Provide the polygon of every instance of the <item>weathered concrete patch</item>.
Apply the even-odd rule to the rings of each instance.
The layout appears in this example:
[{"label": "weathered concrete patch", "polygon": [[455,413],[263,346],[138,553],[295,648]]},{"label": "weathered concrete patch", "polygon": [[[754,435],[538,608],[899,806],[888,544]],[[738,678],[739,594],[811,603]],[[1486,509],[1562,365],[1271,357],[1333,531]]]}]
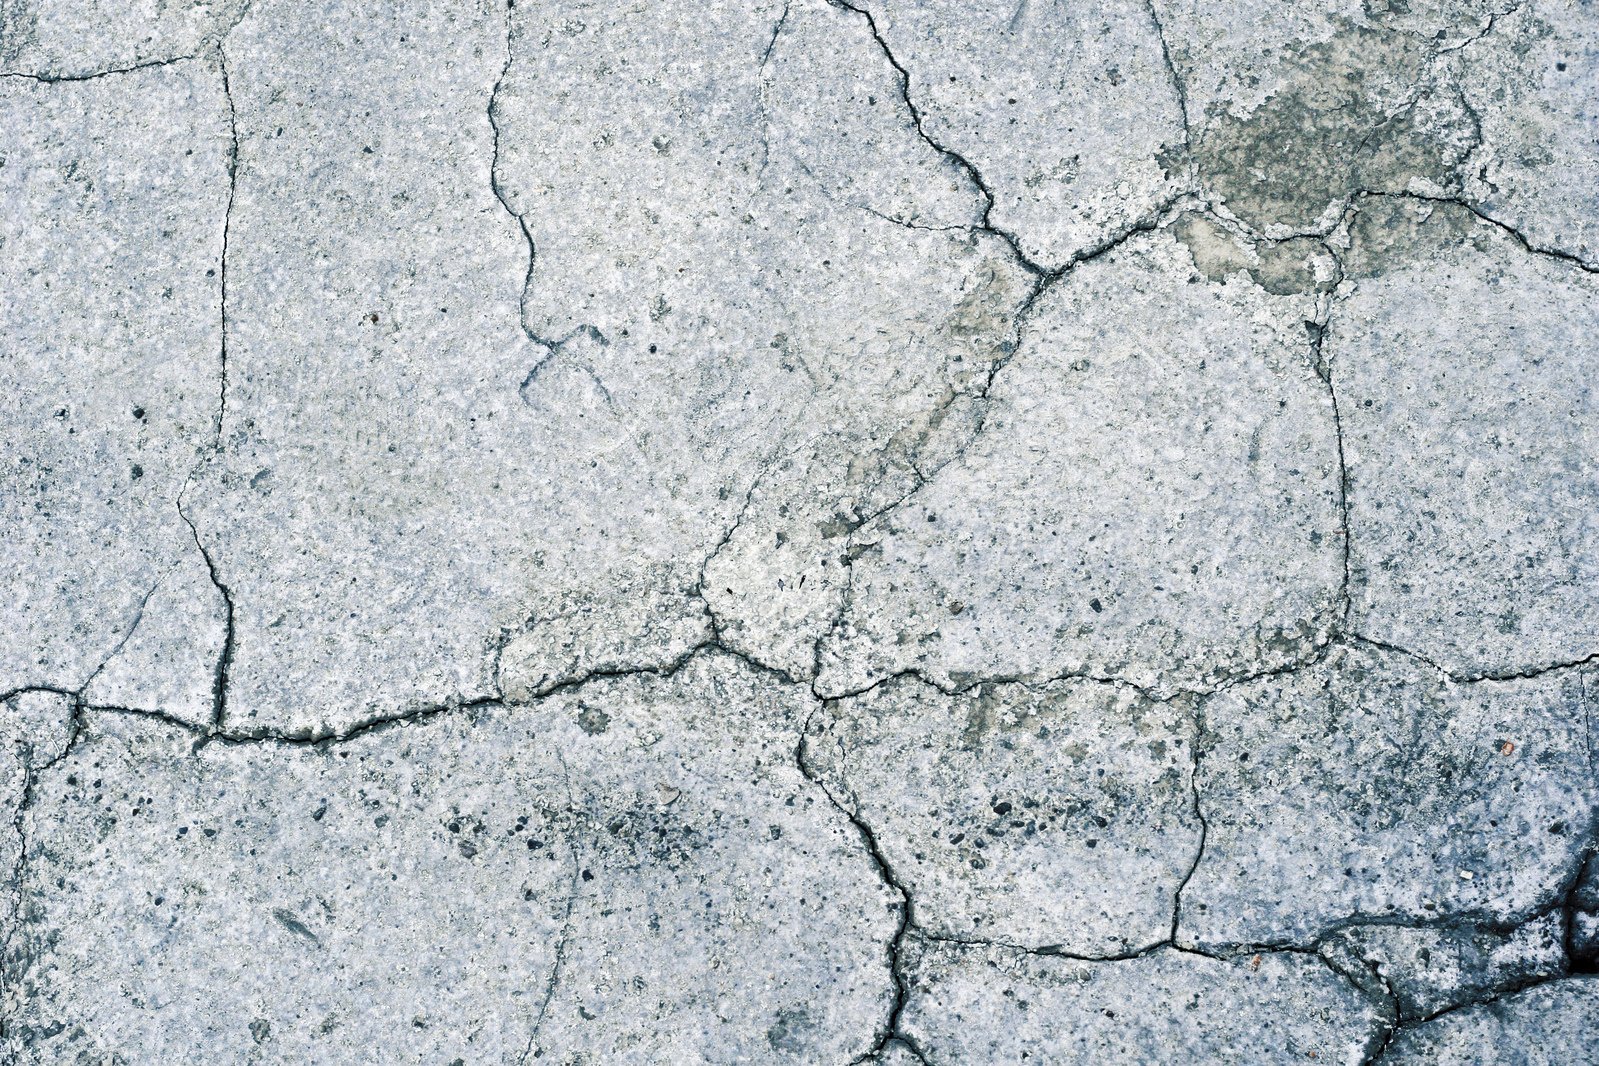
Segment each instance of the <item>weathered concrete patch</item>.
[{"label": "weathered concrete patch", "polygon": [[[80,83],[48,85],[25,79],[0,79],[0,201],[6,205],[0,225],[0,328],[6,351],[0,362],[0,435],[6,440],[0,508],[8,548],[0,610],[0,692],[33,685],[75,690],[85,684],[133,627],[143,601],[161,583],[202,598],[209,594],[206,572],[191,565],[200,552],[178,506],[199,451],[213,440],[219,380],[221,223],[228,190],[227,108],[218,72],[192,61]],[[159,685],[209,687],[215,642],[202,639]]]},{"label": "weathered concrete patch", "polygon": [[1512,237],[1459,207],[1386,199],[1365,200],[1352,231],[1353,290],[1335,306],[1323,347],[1340,401],[1348,467],[1353,627],[1368,637],[1408,648],[1461,675],[1507,675],[1583,659],[1599,651],[1594,635],[1599,555],[1595,468],[1585,456],[1599,424],[1599,411],[1585,398],[1599,358],[1599,279],[1567,263],[1527,253]]}]

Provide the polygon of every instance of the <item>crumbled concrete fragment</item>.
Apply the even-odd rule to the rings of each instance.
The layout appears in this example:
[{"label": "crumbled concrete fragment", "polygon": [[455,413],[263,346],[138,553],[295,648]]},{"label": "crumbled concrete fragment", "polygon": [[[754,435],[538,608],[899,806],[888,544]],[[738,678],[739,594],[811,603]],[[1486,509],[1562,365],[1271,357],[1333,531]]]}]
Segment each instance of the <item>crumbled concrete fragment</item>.
[{"label": "crumbled concrete fragment", "polygon": [[15,0],[0,7],[0,73],[20,73],[47,79],[76,79],[200,55],[224,36],[246,11],[253,0],[185,0],[181,2],[153,0]]},{"label": "crumbled concrete fragment", "polygon": [[[723,656],[701,656],[670,678],[643,676],[597,682],[528,708],[489,708],[369,731],[339,744],[196,743],[180,729],[124,715],[92,715],[85,738],[42,779],[29,812],[24,917],[12,956],[20,971],[7,1004],[10,1061],[27,1064],[120,1055],[137,1062],[398,1060],[547,1061],[842,1061],[865,1051],[890,998],[885,945],[895,925],[890,897],[860,847],[855,829],[793,762],[806,695]],[[762,981],[750,983],[747,960],[761,960]]]},{"label": "crumbled concrete fragment", "polygon": [[911,993],[903,1018],[904,1030],[932,1063],[1012,1063],[1032,1060],[1105,1064],[1162,1062],[1355,1063],[1372,1044],[1378,1017],[1375,1006],[1314,956],[1270,952],[1222,960],[1164,949],[1127,961],[1089,962],[1035,956],[1003,949],[930,944],[913,955]]},{"label": "crumbled concrete fragment", "polygon": [[1408,1023],[1541,980],[1566,974],[1566,961],[1562,946],[1562,915],[1551,912],[1503,932],[1488,925],[1466,922],[1444,926],[1360,925],[1337,931],[1320,945],[1322,954],[1348,974],[1369,973],[1372,994],[1393,994],[1399,1022]]},{"label": "crumbled concrete fragment", "polygon": [[1149,217],[1187,185],[1182,107],[1151,8],[1140,0],[1108,0],[1091,6],[990,0],[977,4],[943,0],[862,0],[852,6],[869,13],[884,45],[909,79],[905,91],[929,140],[970,163],[993,196],[989,222],[1013,236],[1025,257],[1046,269],[1058,269],[1102,246]]},{"label": "crumbled concrete fragment", "polygon": [[1485,213],[1514,227],[1535,246],[1581,258],[1592,269],[1599,269],[1599,154],[1593,150],[1599,118],[1599,23],[1584,0],[1528,0],[1495,22],[1494,31],[1457,54],[1458,74],[1466,100],[1481,121],[1481,142],[1472,156],[1466,193]]},{"label": "crumbled concrete fragment", "polygon": [[91,715],[84,739],[41,783],[30,816],[26,901],[12,961],[18,972],[7,1007],[10,1062],[98,1061],[114,1054],[139,1062],[250,1061],[256,1018],[269,1025],[266,1062],[421,1056],[446,1063],[455,1054],[512,1060],[525,1045],[541,982],[551,966],[573,859],[556,754],[543,744],[516,744],[507,722],[450,717],[412,728],[376,732],[337,748],[212,744],[196,750],[194,737],[170,726],[123,716]]},{"label": "crumbled concrete fragment", "polygon": [[1584,977],[1550,982],[1483,1005],[1457,1010],[1397,1035],[1379,1061],[1385,1066],[1590,1066],[1599,1061],[1593,1034],[1599,1030],[1599,978]]},{"label": "crumbled concrete fragment", "polygon": [[[632,464],[657,473],[663,513],[702,532],[715,525],[697,554],[712,557],[700,587],[728,644],[796,677],[810,674],[815,642],[837,613],[839,515],[857,523],[910,491],[905,479],[927,470],[940,440],[969,420],[956,392],[976,389],[1013,347],[1013,318],[1031,283],[1001,239],[975,232],[980,196],[961,169],[922,140],[864,20],[816,1],[709,12],[660,4],[603,17],[584,7],[551,32],[544,16],[518,25],[515,57],[495,106],[501,138],[500,187],[539,249],[524,306],[533,333],[563,340],[523,397],[542,404],[545,374],[578,359],[619,411],[659,413],[627,423],[641,443]],[[578,405],[568,400],[544,406],[553,416]],[[572,202],[596,204],[594,211],[573,213]]]},{"label": "crumbled concrete fragment", "polygon": [[1581,680],[1570,670],[1527,680],[1455,684],[1409,656],[1362,646],[1335,649],[1324,662],[1287,676],[1267,678],[1221,692],[1204,703],[1198,788],[1207,827],[1204,855],[1183,893],[1179,942],[1213,946],[1259,943],[1307,944],[1332,926],[1356,917],[1420,921],[1469,914],[1507,925],[1557,897],[1579,863],[1596,789],[1583,728]]},{"label": "crumbled concrete fragment", "polygon": [[[526,28],[496,108],[503,127],[501,187],[528,227],[539,254],[527,296],[527,318],[533,333],[558,340],[586,330],[603,339],[591,361],[620,407],[640,410],[670,389],[693,389],[696,401],[675,421],[642,426],[649,438],[713,460],[774,456],[775,430],[826,424],[832,408],[880,416],[924,411],[949,382],[985,372],[1012,333],[1009,318],[1027,290],[1019,278],[987,305],[968,299],[995,274],[1020,274],[1002,241],[971,235],[979,197],[960,169],[922,142],[863,20],[816,0],[760,9],[678,9],[664,3],[603,17],[585,7],[549,33],[544,15]],[[739,486],[737,505],[752,479],[731,478],[712,469],[679,475]],[[592,212],[573,212],[573,202],[595,204]]]},{"label": "crumbled concrete fragment", "polygon": [[217,71],[198,61],[84,82],[52,85],[21,79],[0,79],[0,339],[0,436],[7,444],[0,462],[0,518],[6,541],[0,564],[0,691],[33,686],[77,690],[126,635],[145,596],[174,565],[199,553],[177,505],[200,449],[212,440],[218,381],[221,220],[227,192],[226,105]]},{"label": "crumbled concrete fragment", "polygon": [[[728,538],[707,562],[701,591],[718,621],[718,637],[723,643],[795,678],[813,676],[817,644],[839,613],[851,566],[848,537],[882,501],[872,489],[851,479],[853,457],[846,443],[824,434],[818,440],[774,462],[760,477]],[[912,469],[893,471],[887,481],[903,496],[914,487]]]},{"label": "crumbled concrete fragment", "polygon": [[226,645],[228,604],[213,582],[205,561],[197,550],[176,560],[141,603],[122,640],[89,679],[81,694],[85,704],[161,712],[199,726],[212,722],[217,707]]},{"label": "crumbled concrete fragment", "polygon": [[915,669],[943,685],[973,678],[1111,676],[1165,693],[1303,660],[1325,641],[1338,606],[1342,551],[1337,452],[1330,396],[1313,368],[1306,322],[1315,315],[1313,296],[1272,297],[1239,272],[1215,282],[1200,276],[1185,246],[1165,229],[1082,265],[1033,305],[1021,347],[995,380],[984,430],[963,454],[903,505],[854,533],[852,584],[841,623],[823,644],[821,692],[855,692],[898,670]]},{"label": "crumbled concrete fragment", "polygon": [[1176,891],[1192,866],[1201,840],[1191,786],[1190,707],[1184,700],[1159,705],[1122,686],[1072,680],[1039,688],[994,683],[960,696],[947,696],[921,681],[890,681],[861,696],[827,704],[806,739],[805,757],[832,793],[871,828],[879,850],[913,900],[917,929],[931,936],[986,940],[1097,957],[1130,952],[1169,939]]},{"label": "crumbled concrete fragment", "polygon": [[[240,168],[230,230],[227,454],[195,492],[194,516],[239,607],[227,713],[250,728],[337,729],[390,707],[535,693],[590,671],[667,662],[706,637],[704,607],[694,596],[704,558],[725,535],[762,464],[795,445],[785,434],[828,427],[884,444],[1003,357],[1026,285],[1002,240],[970,231],[976,197],[956,167],[920,141],[862,20],[817,2],[766,18],[726,12],[730,25],[712,34],[699,11],[553,17],[553,11],[337,10],[311,19],[291,0],[255,6],[225,47],[240,132]],[[336,55],[341,77],[286,75]],[[691,92],[679,79],[692,67],[702,82]],[[304,372],[313,353],[327,372]]]},{"label": "crumbled concrete fragment", "polygon": [[1351,230],[1353,290],[1335,307],[1323,346],[1339,398],[1348,467],[1353,625],[1363,636],[1410,649],[1461,675],[1511,674],[1579,660],[1599,651],[1592,632],[1599,623],[1599,513],[1591,504],[1599,482],[1586,456],[1599,425],[1599,409],[1584,399],[1599,365],[1599,280],[1564,262],[1528,253],[1511,237],[1459,207],[1380,198],[1365,200]]}]

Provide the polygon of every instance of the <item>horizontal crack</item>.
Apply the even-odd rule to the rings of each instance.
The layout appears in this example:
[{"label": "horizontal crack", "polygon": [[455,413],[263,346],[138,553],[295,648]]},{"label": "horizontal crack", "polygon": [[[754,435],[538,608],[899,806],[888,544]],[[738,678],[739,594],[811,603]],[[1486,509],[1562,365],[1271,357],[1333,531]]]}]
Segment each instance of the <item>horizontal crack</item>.
[{"label": "horizontal crack", "polygon": [[1549,674],[1599,663],[1599,652],[1574,659],[1554,662],[1532,667],[1493,671],[1452,671],[1433,659],[1421,653],[1396,644],[1368,637],[1358,632],[1350,632],[1343,638],[1349,642],[1404,656],[1422,664],[1455,684],[1474,684],[1486,682],[1504,682],[1535,679]]}]

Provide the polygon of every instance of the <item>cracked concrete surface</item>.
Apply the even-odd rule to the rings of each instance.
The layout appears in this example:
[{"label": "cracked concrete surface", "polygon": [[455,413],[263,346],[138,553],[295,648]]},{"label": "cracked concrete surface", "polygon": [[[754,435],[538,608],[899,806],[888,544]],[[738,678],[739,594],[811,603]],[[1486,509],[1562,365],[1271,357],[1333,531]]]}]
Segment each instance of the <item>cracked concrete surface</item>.
[{"label": "cracked concrete surface", "polygon": [[5,596],[0,598],[0,1060],[9,1063],[1288,1063],[1599,1063],[1599,781],[1592,693],[1599,684],[1599,150],[1599,10],[1586,0],[1099,0],[1091,5],[820,0],[615,6],[569,0],[0,0],[0,354]]}]

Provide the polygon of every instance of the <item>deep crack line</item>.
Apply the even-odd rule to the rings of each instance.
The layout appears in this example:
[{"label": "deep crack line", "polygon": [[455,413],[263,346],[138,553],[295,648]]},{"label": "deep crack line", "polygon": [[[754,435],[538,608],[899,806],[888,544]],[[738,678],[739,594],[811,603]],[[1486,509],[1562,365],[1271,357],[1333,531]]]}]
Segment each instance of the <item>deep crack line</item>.
[{"label": "deep crack line", "polygon": [[504,7],[505,41],[505,61],[489,95],[486,114],[491,134],[491,155],[489,167],[489,182],[492,193],[503,209],[515,222],[527,248],[528,263],[518,300],[518,323],[521,330],[530,340],[546,349],[548,353],[532,369],[523,383],[524,389],[557,353],[564,341],[586,330],[599,334],[592,326],[580,326],[564,339],[545,339],[532,329],[528,321],[527,303],[537,262],[537,244],[526,219],[514,208],[499,179],[502,134],[498,117],[499,97],[515,60],[514,0],[507,0]]},{"label": "deep crack line", "polygon": [[906,941],[914,929],[912,896],[907,886],[899,879],[881,848],[874,831],[862,817],[839,800],[810,765],[806,757],[809,730],[815,711],[803,725],[795,750],[795,763],[802,776],[821,791],[831,805],[850,822],[861,839],[867,856],[879,878],[899,899],[896,926],[888,944],[889,971],[894,993],[886,1021],[870,1049],[853,1060],[852,1065],[866,1062],[882,1054],[890,1043],[897,1040],[906,1045],[916,1057],[923,1058],[915,1043],[901,1031],[900,1022],[909,998],[909,987],[903,971],[902,956]]},{"label": "deep crack line", "polygon": [[1341,527],[1337,532],[1341,545],[1341,578],[1338,628],[1347,628],[1353,609],[1352,560],[1352,538],[1350,498],[1351,482],[1346,452],[1345,433],[1331,362],[1325,351],[1325,341],[1331,326],[1331,318],[1337,300],[1330,297],[1327,306],[1319,321],[1305,323],[1310,334],[1312,368],[1326,387],[1334,434],[1338,487],[1337,507]]},{"label": "deep crack line", "polygon": [[215,665],[213,679],[211,729],[215,731],[222,729],[225,719],[230,673],[235,652],[236,633],[235,626],[235,605],[230,589],[222,580],[216,564],[200,538],[197,527],[184,510],[181,492],[176,509],[191,533],[193,541],[205,564],[211,582],[224,601],[224,640]]},{"label": "deep crack line", "polygon": [[170,66],[197,58],[196,54],[186,54],[173,57],[150,60],[119,67],[79,74],[62,74],[34,73],[18,71],[0,72],[0,78],[7,78],[32,81],[42,84],[65,84],[78,83],[137,73],[147,70]]},{"label": "deep crack line", "polygon": [[1388,192],[1372,190],[1358,190],[1351,198],[1352,202],[1365,198],[1383,198],[1452,206],[1465,210],[1484,222],[1495,227],[1505,233],[1530,254],[1549,258],[1569,265],[1589,274],[1599,274],[1599,264],[1592,264],[1578,255],[1535,244],[1516,227],[1494,216],[1481,206],[1458,196],[1436,196],[1413,192]]},{"label": "deep crack line", "polygon": [[[1183,130],[1185,144],[1191,151],[1195,145],[1190,125],[1186,86],[1174,63],[1164,25],[1153,0],[1145,0],[1145,6],[1156,33],[1160,47],[1163,64],[1169,76],[1177,102]],[[1193,160],[1189,159],[1190,181],[1193,177],[1192,170]]]},{"label": "deep crack line", "polygon": [[1367,636],[1357,631],[1349,631],[1342,639],[1346,642],[1404,656],[1429,668],[1450,683],[1463,685],[1536,679],[1549,674],[1570,670],[1579,670],[1584,667],[1599,664],[1599,652],[1572,659],[1523,668],[1500,671],[1465,672],[1450,670],[1437,661],[1417,651],[1395,644]]}]

